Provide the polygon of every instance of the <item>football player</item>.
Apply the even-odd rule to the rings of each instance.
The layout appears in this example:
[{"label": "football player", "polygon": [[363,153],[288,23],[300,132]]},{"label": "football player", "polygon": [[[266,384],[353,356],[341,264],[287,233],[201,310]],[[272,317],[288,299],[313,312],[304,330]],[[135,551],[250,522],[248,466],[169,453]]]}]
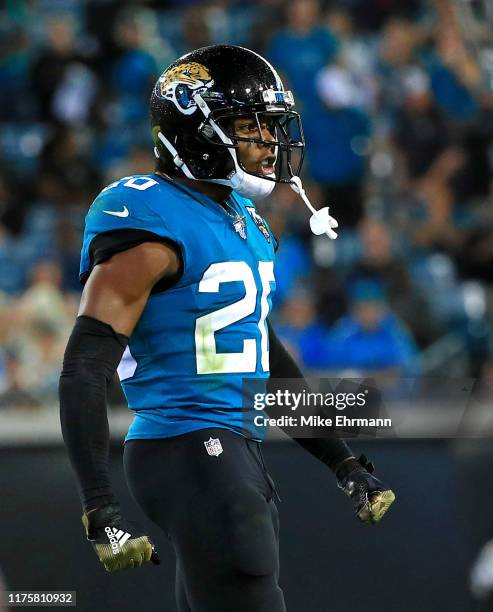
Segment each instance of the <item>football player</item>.
[{"label": "football player", "polygon": [[[242,47],[219,45],[199,49],[179,59],[162,73],[151,95],[151,110],[156,172],[123,178],[103,189],[88,211],[79,273],[84,286],[79,315],[66,349],[60,384],[61,419],[64,438],[78,481],[86,533],[104,567],[110,572],[159,560],[151,541],[123,518],[109,478],[106,388],[117,368],[129,406],[136,413],[125,440],[124,459],[126,478],[132,494],[148,516],[169,535],[176,553],[176,593],[179,610],[278,612],[286,609],[278,580],[278,519],[273,481],[265,469],[258,436],[246,434],[241,384],[246,377],[266,384],[268,377],[303,379],[301,372],[279,341],[268,321],[272,293],[275,289],[274,263],[276,240],[251,199],[266,197],[279,182],[290,183],[312,210],[312,230],[334,237],[335,222],[325,209],[316,212],[306,198],[299,177],[304,143],[300,121],[291,92],[285,90],[276,70],[259,55]],[[297,441],[334,471],[339,485],[352,499],[360,520],[378,523],[395,497],[372,473],[372,465],[363,457],[357,461],[342,439],[300,439]]]}]

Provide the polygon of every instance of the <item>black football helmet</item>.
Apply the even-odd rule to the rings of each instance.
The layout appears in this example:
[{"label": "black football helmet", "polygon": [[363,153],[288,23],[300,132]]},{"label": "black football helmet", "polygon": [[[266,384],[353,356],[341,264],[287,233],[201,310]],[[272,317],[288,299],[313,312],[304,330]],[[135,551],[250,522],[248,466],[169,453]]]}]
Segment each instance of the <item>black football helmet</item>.
[{"label": "black football helmet", "polygon": [[[286,90],[275,69],[257,53],[242,47],[229,45],[215,45],[198,49],[178,59],[163,72],[153,90],[150,104],[152,130],[156,157],[170,161],[189,179],[213,182],[231,187],[245,197],[266,197],[278,182],[290,182],[293,176],[298,176],[303,162],[304,144],[303,132],[299,115],[293,110],[294,100],[292,93]],[[268,174],[246,171],[238,153],[239,142],[257,143],[271,148],[273,155],[270,163],[274,170]],[[243,117],[256,122],[246,136],[234,131],[234,121]],[[264,140],[263,134],[267,127],[272,139]]]}]

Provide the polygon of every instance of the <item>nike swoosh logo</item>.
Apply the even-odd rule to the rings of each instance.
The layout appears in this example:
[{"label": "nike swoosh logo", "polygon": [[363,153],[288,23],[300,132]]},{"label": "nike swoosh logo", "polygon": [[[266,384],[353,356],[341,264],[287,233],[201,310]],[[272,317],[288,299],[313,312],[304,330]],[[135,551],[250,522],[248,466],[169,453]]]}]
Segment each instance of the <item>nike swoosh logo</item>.
[{"label": "nike swoosh logo", "polygon": [[126,206],[125,205],[122,211],[111,211],[103,210],[104,213],[115,216],[120,217],[127,217],[129,216],[129,212]]}]

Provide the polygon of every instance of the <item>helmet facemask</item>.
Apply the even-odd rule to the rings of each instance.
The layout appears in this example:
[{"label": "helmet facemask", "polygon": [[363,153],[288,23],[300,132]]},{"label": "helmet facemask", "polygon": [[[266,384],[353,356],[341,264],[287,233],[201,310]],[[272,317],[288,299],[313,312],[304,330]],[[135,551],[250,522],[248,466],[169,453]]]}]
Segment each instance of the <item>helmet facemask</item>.
[{"label": "helmet facemask", "polygon": [[[200,131],[205,140],[211,145],[229,150],[238,169],[257,178],[276,183],[289,183],[292,177],[299,174],[303,162],[304,148],[303,134],[299,115],[293,111],[276,111],[254,110],[242,113],[232,112],[228,109],[220,109],[211,113],[200,127]],[[242,143],[261,148],[270,153],[269,158],[264,163],[268,166],[273,166],[272,172],[261,171],[247,167],[245,159],[242,153]]]}]

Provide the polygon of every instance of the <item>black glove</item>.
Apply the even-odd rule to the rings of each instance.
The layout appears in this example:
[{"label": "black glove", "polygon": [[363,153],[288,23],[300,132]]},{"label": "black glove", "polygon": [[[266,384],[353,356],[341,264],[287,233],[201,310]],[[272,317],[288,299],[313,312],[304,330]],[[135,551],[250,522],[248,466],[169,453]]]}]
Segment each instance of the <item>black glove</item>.
[{"label": "black glove", "polygon": [[153,544],[147,536],[138,532],[135,527],[123,519],[118,504],[111,504],[95,509],[83,514],[82,521],[86,532],[87,538],[91,543],[99,559],[109,573],[142,565],[146,560],[158,565],[160,561]]},{"label": "black glove", "polygon": [[374,468],[373,464],[367,459],[365,455],[361,455],[359,459],[352,458],[344,461],[336,471],[336,475],[339,488],[352,499],[356,513],[360,520],[367,523],[378,523],[382,518],[395,499],[395,494],[378,479],[372,475]]}]

